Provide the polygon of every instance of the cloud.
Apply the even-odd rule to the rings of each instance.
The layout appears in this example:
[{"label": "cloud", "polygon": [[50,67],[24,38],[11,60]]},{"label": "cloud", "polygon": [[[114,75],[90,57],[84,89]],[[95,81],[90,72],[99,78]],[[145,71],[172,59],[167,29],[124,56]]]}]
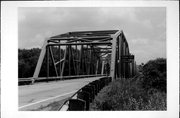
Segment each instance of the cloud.
[{"label": "cloud", "polygon": [[149,39],[144,39],[138,38],[140,39],[134,39],[130,40],[129,44],[130,43],[132,43],[132,45],[138,45],[136,44],[141,45],[147,45],[149,41]]},{"label": "cloud", "polygon": [[145,21],[141,22],[144,26],[148,28],[153,29],[153,26],[151,21],[149,20],[143,20]]},{"label": "cloud", "polygon": [[141,8],[135,7],[137,8],[129,7],[93,7],[95,8],[87,7],[81,7],[75,8],[71,7],[65,8],[61,7],[61,8],[56,7],[52,8],[34,8],[29,8],[19,8],[18,15],[18,24],[19,48],[24,48],[41,47],[45,38],[48,37],[71,31],[92,30],[110,30],[112,29],[123,30],[124,32],[130,47],[130,51],[135,54],[138,59],[138,63],[147,61],[149,57],[150,58],[162,56],[165,57],[166,28],[166,12],[165,8]]},{"label": "cloud", "polygon": [[[44,37],[58,34],[63,33],[70,31],[83,30],[94,30],[115,29],[120,29],[122,23],[123,25],[125,21],[135,21],[134,8],[20,8],[19,11],[19,41],[29,40],[29,41],[33,40],[33,39],[37,41],[38,44],[43,43],[43,41],[39,40],[35,37],[38,34],[45,34],[45,32],[51,32],[47,34],[49,35],[44,35]],[[34,46],[32,45],[37,45],[34,41],[29,43],[30,47]],[[23,47],[23,45],[19,44],[19,47]]]},{"label": "cloud", "polygon": [[144,63],[151,59],[154,59],[158,57],[162,57],[166,58],[166,42],[164,40],[148,39],[143,39],[140,38],[136,39],[131,39],[129,42],[129,46],[131,50],[132,54],[134,54],[136,58],[138,64],[140,64],[141,62],[145,62]]},{"label": "cloud", "polygon": [[[99,15],[106,16],[106,18],[115,18],[120,19],[118,18],[134,21],[132,22],[136,22],[137,18],[136,13],[135,15],[136,9],[135,8],[125,7],[117,8],[119,7],[115,7],[113,8],[109,8],[111,9],[105,8],[100,8],[99,10],[101,14]],[[109,14],[111,14],[111,17],[109,17]]]}]

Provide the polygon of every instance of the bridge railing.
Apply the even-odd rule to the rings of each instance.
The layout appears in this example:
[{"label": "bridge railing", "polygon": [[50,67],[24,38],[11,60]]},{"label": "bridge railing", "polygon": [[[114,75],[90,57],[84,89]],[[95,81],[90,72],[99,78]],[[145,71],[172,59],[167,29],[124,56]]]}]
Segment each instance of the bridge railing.
[{"label": "bridge railing", "polygon": [[62,104],[58,110],[61,111],[88,111],[90,106],[90,103],[92,103],[95,97],[102,88],[109,84],[112,80],[112,78],[110,77],[103,77],[98,80],[94,80],[96,81],[91,82],[80,89],[69,98]]},{"label": "bridge railing", "polygon": [[56,77],[47,77],[49,78],[45,77],[40,77],[35,80],[34,81],[33,77],[27,78],[19,78],[18,81],[18,85],[27,85],[35,83],[34,82],[38,83],[36,82],[46,82],[53,81],[66,80],[75,79],[79,79],[93,77],[108,76],[104,74],[103,75],[99,74],[96,75],[84,75],[70,76]]}]

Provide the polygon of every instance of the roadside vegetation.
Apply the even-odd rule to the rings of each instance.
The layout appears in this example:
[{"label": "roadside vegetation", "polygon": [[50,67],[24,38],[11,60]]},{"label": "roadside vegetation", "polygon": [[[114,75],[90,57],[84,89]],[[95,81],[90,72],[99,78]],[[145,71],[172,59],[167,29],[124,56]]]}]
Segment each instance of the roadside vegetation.
[{"label": "roadside vegetation", "polygon": [[155,60],[151,60],[145,64],[141,65],[142,68],[141,73],[139,73],[136,77],[127,79],[120,79],[120,78],[114,81],[104,88],[96,97],[94,101],[90,106],[90,110],[142,110],[165,110],[167,109],[166,104],[167,104],[166,99],[166,59],[160,58],[159,58]]}]

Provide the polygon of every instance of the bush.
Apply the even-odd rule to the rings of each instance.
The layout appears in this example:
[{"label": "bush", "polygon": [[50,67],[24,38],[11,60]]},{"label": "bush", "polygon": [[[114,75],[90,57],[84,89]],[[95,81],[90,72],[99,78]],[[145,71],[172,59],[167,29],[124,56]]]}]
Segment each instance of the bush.
[{"label": "bush", "polygon": [[129,80],[123,79],[119,80],[121,79],[116,80],[102,90],[95,99],[91,106],[90,110],[133,110],[166,110],[166,93],[157,91],[152,89],[148,91],[147,91],[142,88],[141,89],[141,84],[142,84],[139,78],[138,78],[135,80],[127,79]]},{"label": "bush", "polygon": [[157,89],[161,91],[166,92],[166,59],[161,58],[157,58],[159,59],[149,61],[149,62],[144,65],[142,70],[143,78],[144,78],[143,83],[143,87],[148,90],[154,88],[152,89]]},{"label": "bush", "polygon": [[155,60],[150,60],[149,62],[142,66],[142,74],[132,79],[125,79],[121,78],[114,81],[109,85],[102,90],[95,99],[91,106],[91,110],[166,110],[166,59],[160,58],[159,58]]}]

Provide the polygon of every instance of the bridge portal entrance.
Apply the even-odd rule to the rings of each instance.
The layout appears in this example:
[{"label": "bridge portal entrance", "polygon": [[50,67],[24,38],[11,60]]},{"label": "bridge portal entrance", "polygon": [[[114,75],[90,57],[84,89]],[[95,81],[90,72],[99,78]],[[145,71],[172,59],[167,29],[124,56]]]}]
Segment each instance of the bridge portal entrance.
[{"label": "bridge portal entrance", "polygon": [[136,64],[134,60],[134,55],[130,54],[128,43],[123,32],[118,30],[105,30],[103,31],[86,31],[70,32],[51,37],[46,39],[43,45],[37,64],[33,77],[35,80],[39,78],[39,75],[42,67],[46,68],[44,74],[44,78],[59,78],[59,79],[71,77],[76,77],[84,76],[82,77],[95,76],[102,76],[106,75],[112,77],[112,79],[124,77],[129,78],[134,76],[136,72]]}]

